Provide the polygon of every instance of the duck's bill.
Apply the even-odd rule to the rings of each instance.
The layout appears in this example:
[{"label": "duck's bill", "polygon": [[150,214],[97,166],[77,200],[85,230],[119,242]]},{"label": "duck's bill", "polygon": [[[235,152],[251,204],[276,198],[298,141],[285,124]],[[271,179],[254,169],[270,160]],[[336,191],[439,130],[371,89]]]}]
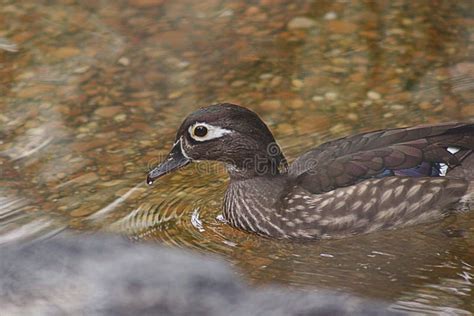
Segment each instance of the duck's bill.
[{"label": "duck's bill", "polygon": [[166,160],[151,170],[148,174],[147,179],[147,183],[150,185],[157,179],[173,171],[185,166],[191,162],[191,160],[185,156],[186,155],[182,152],[181,143],[181,139],[175,143],[175,144],[168,155]]}]

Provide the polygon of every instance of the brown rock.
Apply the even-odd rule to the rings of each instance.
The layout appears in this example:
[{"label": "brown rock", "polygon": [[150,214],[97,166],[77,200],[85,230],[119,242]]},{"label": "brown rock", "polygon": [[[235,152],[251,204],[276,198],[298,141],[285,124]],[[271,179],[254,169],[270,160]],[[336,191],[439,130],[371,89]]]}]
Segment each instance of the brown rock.
[{"label": "brown rock", "polygon": [[243,80],[236,80],[231,83],[231,87],[240,87],[244,86],[247,82]]},{"label": "brown rock", "polygon": [[252,15],[256,14],[260,12],[260,9],[258,7],[254,6],[250,6],[245,12],[246,15]]},{"label": "brown rock", "polygon": [[153,91],[137,91],[139,92],[132,93],[129,95],[133,98],[146,98],[151,97],[157,95],[157,92]]},{"label": "brown rock", "polygon": [[464,106],[461,110],[461,114],[463,115],[464,119],[472,119],[474,116],[474,104],[472,104],[470,105]]},{"label": "brown rock", "polygon": [[149,132],[153,131],[153,130],[149,124],[140,122],[135,122],[121,129],[121,131],[129,133],[134,132],[140,131],[143,132]]},{"label": "brown rock", "polygon": [[86,204],[86,205],[80,207],[70,212],[70,215],[73,217],[81,217],[89,215],[93,213],[97,210],[90,206],[91,205]]},{"label": "brown rock", "polygon": [[303,134],[309,132],[309,131],[320,130],[327,130],[330,126],[330,121],[326,116],[318,115],[313,115],[311,116],[305,116],[298,120],[298,124],[295,127],[299,134]]},{"label": "brown rock", "polygon": [[453,97],[449,96],[445,96],[444,98],[443,96],[442,106],[448,108],[453,108],[457,106],[458,104],[458,102]]},{"label": "brown rock", "polygon": [[352,121],[357,121],[359,118],[358,114],[353,112],[351,112],[346,115],[347,119],[351,120]]},{"label": "brown rock", "polygon": [[430,102],[424,101],[422,102],[417,106],[422,110],[428,110],[432,108],[432,106]]},{"label": "brown rock", "polygon": [[146,8],[150,7],[159,6],[163,4],[164,2],[164,0],[129,0],[128,3],[132,6],[142,8]]},{"label": "brown rock", "polygon": [[56,88],[52,85],[38,84],[40,85],[29,86],[24,88],[16,93],[17,98],[31,98],[40,96],[43,94],[53,91]]},{"label": "brown rock", "polygon": [[305,17],[296,17],[289,21],[287,26],[289,30],[298,29],[306,29],[311,28],[317,25],[315,21],[312,19]]},{"label": "brown rock", "polygon": [[104,138],[93,138],[95,139],[90,139],[82,142],[78,142],[72,145],[72,149],[82,152],[84,152],[94,148],[100,147],[110,143],[110,139]]},{"label": "brown rock", "polygon": [[156,37],[155,41],[166,43],[167,46],[178,47],[183,47],[189,44],[189,40],[187,36],[185,36],[182,32],[173,30],[171,31],[167,31],[161,32],[154,37]]},{"label": "brown rock", "polygon": [[33,37],[34,35],[34,33],[30,32],[21,32],[12,36],[11,40],[16,43],[22,43],[27,41]]},{"label": "brown rock", "polygon": [[108,165],[107,164],[106,169],[112,173],[117,174],[121,174],[123,172],[124,168],[123,164],[119,163],[117,163],[115,164]]},{"label": "brown rock", "polygon": [[303,107],[304,107],[304,101],[301,99],[294,99],[289,101],[289,106],[293,109],[299,109]]},{"label": "brown rock", "polygon": [[293,134],[294,130],[293,126],[291,124],[287,123],[281,123],[283,124],[279,124],[276,128],[276,130],[279,134],[284,135],[289,135]]},{"label": "brown rock", "polygon": [[356,31],[357,29],[357,25],[353,23],[347,21],[339,20],[332,20],[327,22],[327,29],[331,32],[344,34],[348,34]]},{"label": "brown rock", "polygon": [[265,110],[275,110],[279,109],[282,105],[280,100],[264,100],[260,105],[261,108]]},{"label": "brown rock", "polygon": [[72,181],[79,184],[87,184],[95,181],[99,179],[98,177],[95,173],[91,172],[84,174],[73,179]]},{"label": "brown rock", "polygon": [[150,99],[140,99],[142,100],[130,101],[123,102],[123,105],[127,106],[140,107],[148,107],[152,106],[152,100]]},{"label": "brown rock", "polygon": [[72,179],[59,185],[58,188],[67,186],[72,184],[75,185],[82,185],[91,183],[97,181],[99,178],[97,174],[93,172],[88,172],[90,173],[83,174]]},{"label": "brown rock", "polygon": [[77,55],[81,52],[81,50],[75,47],[60,47],[60,48],[52,50],[50,53],[51,53],[51,55],[57,58],[63,59],[73,57]]},{"label": "brown rock", "polygon": [[180,90],[176,91],[172,91],[172,92],[168,94],[168,99],[176,99],[182,96],[184,92],[185,91],[181,91]]},{"label": "brown rock", "polygon": [[270,86],[272,87],[276,87],[278,86],[282,83],[283,79],[281,76],[275,76],[275,78],[274,76],[270,82]]},{"label": "brown rock", "polygon": [[342,123],[339,123],[333,126],[329,129],[332,134],[334,134],[338,135],[343,133],[349,129],[346,125]]},{"label": "brown rock", "polygon": [[108,107],[104,107],[98,108],[95,112],[95,114],[101,117],[108,118],[112,117],[119,113],[122,109],[122,107],[118,106],[106,106]]},{"label": "brown rock", "polygon": [[359,72],[355,72],[349,76],[349,81],[357,83],[363,81],[366,75],[365,73]]},{"label": "brown rock", "polygon": [[238,34],[247,35],[251,34],[256,32],[256,28],[254,26],[248,25],[249,26],[244,26],[238,29],[237,32]]}]

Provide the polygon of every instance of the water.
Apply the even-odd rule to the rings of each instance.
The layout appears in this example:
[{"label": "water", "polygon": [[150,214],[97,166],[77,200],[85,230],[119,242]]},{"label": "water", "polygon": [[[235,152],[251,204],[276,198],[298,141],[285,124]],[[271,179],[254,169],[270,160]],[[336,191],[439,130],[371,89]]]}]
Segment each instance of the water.
[{"label": "water", "polygon": [[426,123],[474,119],[473,1],[442,2],[382,1],[378,2],[262,0],[258,2],[232,1],[183,1],[141,0],[119,1],[1,1],[0,13],[0,243],[46,237],[66,228],[87,231],[100,230],[128,235],[135,240],[148,240],[223,256],[254,284],[277,283],[299,288],[340,290],[392,302],[395,309],[428,313],[467,314],[474,312],[473,300],[474,254],[474,214],[464,214],[430,225],[339,240],[299,244],[265,239],[232,229],[218,219],[227,177],[221,164],[194,164],[149,186],[145,184],[146,172],[168,153],[181,120],[197,107],[220,101],[239,103],[257,111],[271,128],[290,161],[309,148],[332,138],[369,130]]}]

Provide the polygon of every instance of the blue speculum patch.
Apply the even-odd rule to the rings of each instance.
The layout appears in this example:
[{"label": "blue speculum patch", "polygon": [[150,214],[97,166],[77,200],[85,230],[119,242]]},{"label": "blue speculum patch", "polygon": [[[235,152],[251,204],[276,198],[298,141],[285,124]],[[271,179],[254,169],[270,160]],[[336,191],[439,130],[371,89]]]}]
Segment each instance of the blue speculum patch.
[{"label": "blue speculum patch", "polygon": [[381,178],[389,176],[397,176],[420,177],[436,177],[445,175],[445,169],[446,165],[442,163],[432,162],[422,162],[421,164],[415,167],[406,169],[390,170],[392,169],[384,169],[381,173],[376,176],[376,178]]}]

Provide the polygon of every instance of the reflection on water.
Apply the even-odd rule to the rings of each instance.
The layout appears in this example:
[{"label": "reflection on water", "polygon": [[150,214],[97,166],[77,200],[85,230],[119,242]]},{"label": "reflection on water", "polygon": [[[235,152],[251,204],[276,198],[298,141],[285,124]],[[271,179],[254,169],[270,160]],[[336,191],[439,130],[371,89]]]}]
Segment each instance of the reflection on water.
[{"label": "reflection on water", "polygon": [[286,0],[238,1],[165,1],[157,0],[99,1],[4,1],[0,9],[0,243],[44,237],[67,227],[82,230],[103,230],[126,234],[137,240],[154,240],[178,247],[186,247],[223,255],[256,284],[275,282],[297,287],[326,288],[389,300],[399,310],[464,314],[473,313],[474,215],[466,214],[426,226],[341,240],[299,244],[269,240],[234,230],[217,219],[227,178],[219,164],[193,165],[148,187],[144,184],[147,168],[167,153],[182,118],[197,107],[221,100],[245,105],[258,112],[269,125],[290,160],[327,139],[367,130],[424,123],[474,119],[474,78],[472,1],[383,1],[292,1]]},{"label": "reflection on water", "polygon": [[61,231],[65,228],[66,224],[64,219],[57,219],[47,214],[43,214],[29,213],[28,211],[31,207],[32,201],[28,199],[10,196],[4,191],[0,189],[0,221],[1,225],[0,230],[0,245],[29,240],[36,239],[46,238],[55,234]]}]

